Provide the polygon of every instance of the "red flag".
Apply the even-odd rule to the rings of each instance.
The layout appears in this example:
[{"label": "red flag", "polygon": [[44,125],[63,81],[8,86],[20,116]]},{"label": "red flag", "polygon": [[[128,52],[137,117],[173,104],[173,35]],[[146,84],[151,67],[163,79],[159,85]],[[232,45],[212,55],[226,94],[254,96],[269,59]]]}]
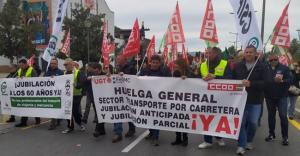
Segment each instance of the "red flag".
[{"label": "red flag", "polygon": [[108,67],[110,63],[109,60],[109,54],[113,51],[115,50],[115,44],[113,43],[109,43],[107,37],[107,26],[105,20],[103,23],[102,30],[103,28],[103,33],[102,48],[101,47],[103,61],[104,67]]},{"label": "red flag", "polygon": [[217,43],[218,43],[217,31],[215,21],[213,7],[211,0],[208,0],[205,14],[204,19],[202,25],[200,36],[200,40],[201,39],[212,42]]},{"label": "red flag", "polygon": [[188,58],[187,53],[185,47],[184,43],[183,45],[182,43],[182,57],[188,64]]},{"label": "red flag", "polygon": [[69,56],[70,48],[70,28],[67,34],[66,38],[61,50],[59,50],[67,56]]},{"label": "red flag", "polygon": [[155,36],[153,36],[148,46],[147,51],[148,64],[150,64],[151,60],[151,58],[155,53]]},{"label": "red flag", "polygon": [[35,61],[34,62],[35,56],[36,55],[32,55],[32,57],[31,58],[27,60],[27,64],[30,66],[34,66],[33,65]]},{"label": "red flag", "polygon": [[115,47],[116,49],[115,44],[113,41],[112,43],[108,44],[108,50],[110,54],[112,52],[115,51]]},{"label": "red flag", "polygon": [[175,61],[178,57],[178,48],[177,44],[174,44],[174,57],[173,61]]},{"label": "red flag", "polygon": [[168,60],[168,48],[166,44],[163,51],[163,53],[164,63],[167,64]]},{"label": "red flag", "polygon": [[179,4],[177,3],[175,12],[173,14],[168,27],[166,38],[166,44],[171,45],[175,43],[184,43],[185,41],[185,40],[181,18],[179,7]]},{"label": "red flag", "polygon": [[275,45],[287,48],[291,47],[290,46],[290,38],[289,27],[288,12],[288,8],[290,3],[288,3],[284,9],[280,18],[277,23],[275,27],[274,34],[273,32],[272,44]]},{"label": "red flag", "polygon": [[137,55],[140,51],[140,33],[139,26],[137,18],[135,22],[132,30],[127,44],[123,51],[123,55],[126,57],[130,57],[134,55]]}]

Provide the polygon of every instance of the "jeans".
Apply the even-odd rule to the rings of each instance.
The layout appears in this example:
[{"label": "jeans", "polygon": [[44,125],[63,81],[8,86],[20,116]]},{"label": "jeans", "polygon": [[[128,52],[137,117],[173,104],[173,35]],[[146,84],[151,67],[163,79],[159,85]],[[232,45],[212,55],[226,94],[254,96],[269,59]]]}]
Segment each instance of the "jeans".
[{"label": "jeans", "polygon": [[[92,104],[95,112],[96,112],[93,100],[93,97],[89,95],[87,95],[86,98],[86,105],[85,110],[83,115],[82,120],[86,120],[87,122],[89,115],[91,106]],[[95,114],[94,120],[96,120],[97,122],[96,117],[96,113]]]},{"label": "jeans", "polygon": [[73,130],[74,128],[74,123],[73,118],[77,124],[81,126],[81,100],[82,96],[75,96],[74,95],[73,100],[72,115],[71,120],[67,120],[68,122],[68,128]]},{"label": "jeans", "polygon": [[[117,135],[122,135],[123,129],[123,123],[114,123],[114,133]],[[128,123],[129,127],[129,131],[134,131],[135,133],[135,125],[131,122]]]},{"label": "jeans", "polygon": [[150,133],[150,135],[151,135],[153,139],[158,140],[159,136],[159,134],[160,130],[154,129],[149,129]]},{"label": "jeans", "polygon": [[289,99],[288,112],[288,116],[290,117],[294,117],[295,106],[298,96],[289,96],[288,99]]},{"label": "jeans", "polygon": [[261,112],[261,105],[263,104],[247,104],[245,107],[244,113],[241,125],[239,137],[238,142],[238,146],[241,147],[245,148],[247,143],[251,143],[252,142],[255,135],[258,122]]},{"label": "jeans", "polygon": [[284,138],[288,138],[288,127],[287,110],[287,97],[282,97],[284,98],[276,99],[266,99],[267,106],[268,112],[269,133],[269,134],[275,136],[276,115],[276,110],[278,110],[281,123],[281,129],[282,137]]},{"label": "jeans", "polygon": [[[208,135],[204,135],[204,141],[211,144],[213,143],[213,136]],[[216,137],[216,139],[223,139],[220,137]]]}]

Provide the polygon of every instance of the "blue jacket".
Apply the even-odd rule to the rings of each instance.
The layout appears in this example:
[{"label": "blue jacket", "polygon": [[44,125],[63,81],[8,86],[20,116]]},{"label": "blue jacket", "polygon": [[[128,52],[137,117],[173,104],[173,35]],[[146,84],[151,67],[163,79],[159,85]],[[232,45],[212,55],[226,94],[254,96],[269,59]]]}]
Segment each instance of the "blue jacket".
[{"label": "blue jacket", "polygon": [[58,76],[63,75],[64,75],[64,71],[59,69],[58,68],[53,70],[50,68],[48,68],[48,69],[44,75],[44,77]]},{"label": "blue jacket", "polygon": [[[267,65],[267,69],[266,78],[267,79],[265,87],[265,97],[267,98],[274,99],[278,99],[289,96],[288,95],[288,90],[293,81],[292,73],[288,67],[283,65],[279,63],[273,70],[270,64]],[[274,79],[277,73],[283,75],[283,82],[281,83],[276,83]]]}]

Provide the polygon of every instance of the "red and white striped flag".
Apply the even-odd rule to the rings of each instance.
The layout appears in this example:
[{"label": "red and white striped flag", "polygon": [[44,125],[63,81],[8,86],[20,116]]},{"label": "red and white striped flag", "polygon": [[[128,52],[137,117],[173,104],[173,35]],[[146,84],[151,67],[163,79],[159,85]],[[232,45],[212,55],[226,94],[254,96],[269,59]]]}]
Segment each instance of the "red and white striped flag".
[{"label": "red and white striped flag", "polygon": [[103,61],[104,68],[105,67],[109,66],[110,62],[109,61],[109,55],[110,51],[109,50],[109,46],[107,36],[107,29],[106,22],[104,21],[102,26],[103,34],[102,47],[101,49]]},{"label": "red and white striped flag", "polygon": [[272,45],[273,45],[282,46],[280,47],[289,48],[290,46],[290,36],[289,27],[288,12],[289,4],[291,3],[288,3],[284,9],[281,16],[278,21],[275,27],[274,34],[273,32]]},{"label": "red and white striped flag", "polygon": [[285,7],[277,23],[273,32],[273,34],[271,42],[272,45],[277,46],[281,54],[281,55],[279,58],[279,62],[283,64],[288,66],[291,62],[293,60],[292,56],[288,51],[288,50],[290,46],[290,38],[289,25],[288,14],[288,10],[290,2],[285,6]]},{"label": "red and white striped flag", "polygon": [[61,50],[59,51],[65,54],[67,56],[69,56],[70,50],[70,28],[67,34],[66,38]]},{"label": "red and white striped flag", "polygon": [[215,21],[213,8],[212,1],[210,0],[208,0],[205,14],[201,29],[200,38],[201,39],[205,40],[207,42],[207,46],[210,47],[214,46],[218,43],[218,39],[216,25]]},{"label": "red and white striped flag", "polygon": [[166,44],[163,51],[163,54],[164,64],[167,64],[168,62],[168,47]]},{"label": "red and white striped flag", "polygon": [[185,41],[185,40],[181,18],[179,6],[178,1],[176,7],[175,11],[172,16],[168,27],[166,39],[166,44],[171,45],[179,43],[184,43]]},{"label": "red and white striped flag", "polygon": [[185,46],[186,45],[182,44],[182,57],[186,62],[187,64],[188,62],[188,57],[187,52],[185,48]]},{"label": "red and white striped flag", "polygon": [[151,58],[155,53],[155,36],[153,36],[148,46],[147,51],[148,64],[150,64],[151,60]]}]

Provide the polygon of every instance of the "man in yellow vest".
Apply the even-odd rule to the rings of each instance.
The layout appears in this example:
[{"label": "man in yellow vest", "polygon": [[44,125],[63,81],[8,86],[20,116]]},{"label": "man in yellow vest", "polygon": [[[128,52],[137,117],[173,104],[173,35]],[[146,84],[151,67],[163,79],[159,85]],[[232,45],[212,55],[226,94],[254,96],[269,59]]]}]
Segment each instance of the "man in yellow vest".
[{"label": "man in yellow vest", "polygon": [[61,132],[64,133],[64,134],[72,132],[74,129],[74,119],[79,126],[81,131],[85,131],[85,127],[82,125],[81,118],[82,117],[81,112],[81,108],[82,90],[83,84],[85,80],[86,79],[84,74],[83,74],[77,69],[74,66],[73,60],[71,58],[67,58],[64,63],[65,69],[66,69],[65,74],[74,74],[74,83],[73,96],[73,100],[72,115],[71,120],[68,120],[68,128],[65,130]]},{"label": "man in yellow vest", "polygon": [[[29,66],[26,59],[24,58],[20,60],[19,61],[19,68],[17,72],[17,76],[18,78],[29,77],[36,77],[38,76],[36,72],[33,68],[34,67]],[[27,125],[27,123],[28,117],[21,117],[21,121],[20,123],[15,125],[15,127],[26,127]],[[36,118],[38,117],[35,118],[36,122],[35,124],[40,124],[40,118]]]},{"label": "man in yellow vest", "polygon": [[[217,48],[218,47],[213,47],[206,50],[207,59],[205,62],[201,63],[199,72],[201,77],[204,81],[209,81],[215,79],[232,79],[232,72],[228,63],[226,60],[221,59],[221,49]],[[201,149],[208,148],[212,146],[213,144],[213,137],[211,136],[205,135],[204,138],[204,142],[199,145],[198,147]],[[222,138],[218,137],[216,137],[218,145],[221,146],[225,146],[225,143]]]}]

